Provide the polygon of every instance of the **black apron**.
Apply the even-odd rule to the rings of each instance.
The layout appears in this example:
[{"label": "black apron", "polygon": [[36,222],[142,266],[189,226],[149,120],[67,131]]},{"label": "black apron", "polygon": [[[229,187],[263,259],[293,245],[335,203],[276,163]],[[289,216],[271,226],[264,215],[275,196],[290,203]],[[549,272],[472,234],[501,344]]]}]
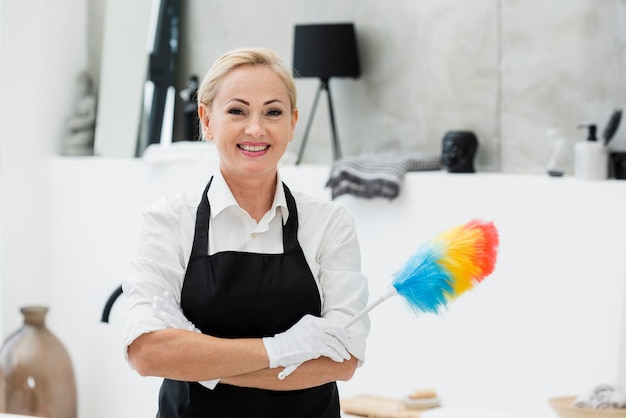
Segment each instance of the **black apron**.
[{"label": "black apron", "polygon": [[[208,255],[208,245],[210,206],[207,195],[211,182],[209,180],[198,208],[193,246],[182,289],[181,306],[188,319],[203,333],[223,338],[256,338],[272,336],[288,329],[306,314],[321,316],[320,294],[297,238],[298,223],[296,203],[287,186],[283,184],[290,216],[283,228],[283,254],[264,254],[229,251]],[[158,418],[254,418],[340,418],[338,390],[335,382],[308,389],[292,391],[275,391],[238,387],[220,383],[212,391],[195,382],[187,382],[165,379],[160,389]]]}]

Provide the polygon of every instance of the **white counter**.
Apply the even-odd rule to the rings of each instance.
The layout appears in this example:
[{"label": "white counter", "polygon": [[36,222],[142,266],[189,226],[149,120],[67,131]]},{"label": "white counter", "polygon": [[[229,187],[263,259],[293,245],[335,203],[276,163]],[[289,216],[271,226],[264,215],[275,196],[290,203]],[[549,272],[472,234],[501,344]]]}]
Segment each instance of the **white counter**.
[{"label": "white counter", "polygon": [[[445,406],[520,413],[540,417],[553,417],[546,400],[550,397],[577,393],[600,383],[624,379],[624,302],[626,265],[626,181],[583,182],[572,178],[495,174],[450,174],[443,172],[410,172],[396,201],[368,200],[346,196],[336,199],[355,216],[362,246],[364,271],[369,277],[372,298],[388,284],[392,274],[421,243],[444,229],[477,216],[495,221],[502,238],[497,270],[478,287],[455,302],[444,315],[415,317],[407,311],[399,299],[386,302],[371,313],[372,331],[367,353],[369,359],[350,382],[339,384],[342,397],[366,393],[400,397],[416,388],[435,387]],[[77,370],[80,416],[94,418],[154,416],[159,380],[139,377],[122,362],[120,340],[122,297],[111,313],[111,324],[98,322],[107,297],[122,281],[135,245],[138,212],[159,196],[206,182],[206,167],[194,164],[147,164],[140,161],[60,158],[49,161],[47,221],[50,304],[49,325],[70,349]],[[329,166],[289,166],[282,169],[284,179],[292,188],[327,197],[331,194],[325,187]]]}]

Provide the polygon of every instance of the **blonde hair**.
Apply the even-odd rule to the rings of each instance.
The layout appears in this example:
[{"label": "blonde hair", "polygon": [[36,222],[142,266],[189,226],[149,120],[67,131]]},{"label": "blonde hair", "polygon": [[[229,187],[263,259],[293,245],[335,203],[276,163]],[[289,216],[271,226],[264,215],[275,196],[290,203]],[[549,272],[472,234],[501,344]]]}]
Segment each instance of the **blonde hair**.
[{"label": "blonde hair", "polygon": [[224,54],[217,60],[206,74],[198,90],[197,95],[198,104],[204,104],[210,109],[217,94],[220,83],[224,78],[234,70],[243,66],[250,66],[265,65],[272,69],[281,79],[284,83],[287,89],[291,107],[291,113],[295,112],[297,95],[295,84],[292,74],[287,69],[274,51],[267,48],[248,48],[244,49],[236,49]]}]

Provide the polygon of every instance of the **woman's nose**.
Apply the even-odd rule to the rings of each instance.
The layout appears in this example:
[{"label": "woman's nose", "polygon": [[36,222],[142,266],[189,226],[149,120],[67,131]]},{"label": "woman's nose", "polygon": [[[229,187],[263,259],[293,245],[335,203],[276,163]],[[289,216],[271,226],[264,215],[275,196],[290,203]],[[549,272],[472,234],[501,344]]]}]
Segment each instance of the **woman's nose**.
[{"label": "woman's nose", "polygon": [[261,118],[258,116],[251,116],[246,127],[246,134],[256,138],[264,135],[265,131]]}]

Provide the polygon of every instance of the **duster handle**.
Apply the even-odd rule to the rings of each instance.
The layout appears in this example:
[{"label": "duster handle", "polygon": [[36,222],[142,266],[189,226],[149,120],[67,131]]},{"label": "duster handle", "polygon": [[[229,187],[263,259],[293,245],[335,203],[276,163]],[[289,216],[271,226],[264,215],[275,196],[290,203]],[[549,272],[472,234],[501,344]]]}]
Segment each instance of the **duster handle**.
[{"label": "duster handle", "polygon": [[386,300],[399,294],[394,286],[389,286],[382,295],[377,298],[371,302],[361,311],[352,318],[344,327],[346,330],[355,323],[366,314],[372,310]]}]

